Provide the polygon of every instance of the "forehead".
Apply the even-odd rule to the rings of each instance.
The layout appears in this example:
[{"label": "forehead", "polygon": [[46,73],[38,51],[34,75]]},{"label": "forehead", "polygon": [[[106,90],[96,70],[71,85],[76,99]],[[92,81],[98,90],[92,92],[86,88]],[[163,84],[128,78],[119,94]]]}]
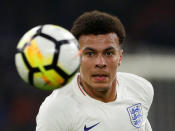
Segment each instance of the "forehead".
[{"label": "forehead", "polygon": [[111,47],[118,48],[119,46],[119,40],[118,36],[114,33],[108,33],[106,34],[95,35],[93,34],[84,35],[80,36],[79,40],[80,48],[82,49],[88,47],[94,48],[94,49],[98,48],[98,49],[102,48],[100,49]]}]

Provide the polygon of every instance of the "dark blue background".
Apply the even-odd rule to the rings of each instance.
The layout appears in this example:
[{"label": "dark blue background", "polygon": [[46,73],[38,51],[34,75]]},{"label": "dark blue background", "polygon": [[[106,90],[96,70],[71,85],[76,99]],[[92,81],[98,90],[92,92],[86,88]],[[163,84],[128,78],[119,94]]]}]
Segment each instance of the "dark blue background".
[{"label": "dark blue background", "polygon": [[[128,53],[135,53],[135,49],[143,46],[157,51],[167,50],[161,53],[175,53],[175,43],[174,39],[175,29],[175,2],[172,0],[85,0],[61,0],[39,1],[41,0],[19,1],[1,0],[0,5],[0,77],[0,131],[30,131],[35,130],[36,123],[35,122],[35,118],[41,103],[50,92],[48,91],[43,91],[36,89],[25,83],[19,76],[16,71],[14,60],[14,57],[17,43],[23,34],[34,26],[42,24],[54,24],[62,26],[70,30],[75,19],[81,14],[86,11],[94,10],[95,9],[108,12],[119,17],[124,24],[127,32],[127,45],[126,45]],[[174,123],[175,119],[175,105],[173,101],[175,98],[174,94],[175,90],[175,85],[174,81],[160,80],[151,79],[155,89],[155,98],[149,116],[153,129],[160,131],[170,131],[175,129]]]}]

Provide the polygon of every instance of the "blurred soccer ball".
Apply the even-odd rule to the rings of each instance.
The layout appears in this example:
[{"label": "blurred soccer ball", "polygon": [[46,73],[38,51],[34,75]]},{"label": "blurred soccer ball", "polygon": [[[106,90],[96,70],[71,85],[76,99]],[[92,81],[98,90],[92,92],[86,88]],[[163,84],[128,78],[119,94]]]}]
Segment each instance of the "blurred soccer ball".
[{"label": "blurred soccer ball", "polygon": [[74,36],[67,30],[59,26],[53,25],[51,25],[47,24],[49,25],[44,25],[35,27],[30,30],[26,33],[24,35],[19,42],[17,46],[17,52],[15,55],[15,63],[19,74],[24,81],[30,84],[35,87],[46,90],[50,90],[61,87],[66,84],[70,82],[75,73],[78,71],[80,63],[80,58],[78,46],[78,43]]}]

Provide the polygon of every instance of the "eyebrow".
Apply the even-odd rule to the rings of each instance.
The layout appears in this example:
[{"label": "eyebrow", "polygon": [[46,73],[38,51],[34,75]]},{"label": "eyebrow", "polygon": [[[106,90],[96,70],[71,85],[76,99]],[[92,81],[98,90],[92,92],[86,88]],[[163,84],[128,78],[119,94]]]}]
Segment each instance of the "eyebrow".
[{"label": "eyebrow", "polygon": [[87,48],[82,49],[82,51],[91,50],[92,51],[96,51],[96,50],[90,47],[85,47]]},{"label": "eyebrow", "polygon": [[117,50],[113,47],[109,47],[104,50],[104,51],[115,50]]},{"label": "eyebrow", "polygon": [[[87,48],[82,49],[82,51],[90,50],[94,52],[96,51],[96,50],[90,47],[85,47]],[[115,48],[111,46],[111,47],[106,48],[104,51],[115,50],[117,50]]]}]

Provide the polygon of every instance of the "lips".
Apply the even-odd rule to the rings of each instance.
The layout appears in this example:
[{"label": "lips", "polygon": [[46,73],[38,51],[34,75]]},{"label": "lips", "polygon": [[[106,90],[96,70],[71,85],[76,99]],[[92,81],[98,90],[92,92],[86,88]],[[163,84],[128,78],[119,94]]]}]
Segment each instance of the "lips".
[{"label": "lips", "polygon": [[93,80],[99,82],[103,82],[107,80],[108,79],[108,75],[106,74],[93,74],[92,76]]},{"label": "lips", "polygon": [[95,74],[91,76],[95,77],[107,77],[107,75],[105,74]]}]

